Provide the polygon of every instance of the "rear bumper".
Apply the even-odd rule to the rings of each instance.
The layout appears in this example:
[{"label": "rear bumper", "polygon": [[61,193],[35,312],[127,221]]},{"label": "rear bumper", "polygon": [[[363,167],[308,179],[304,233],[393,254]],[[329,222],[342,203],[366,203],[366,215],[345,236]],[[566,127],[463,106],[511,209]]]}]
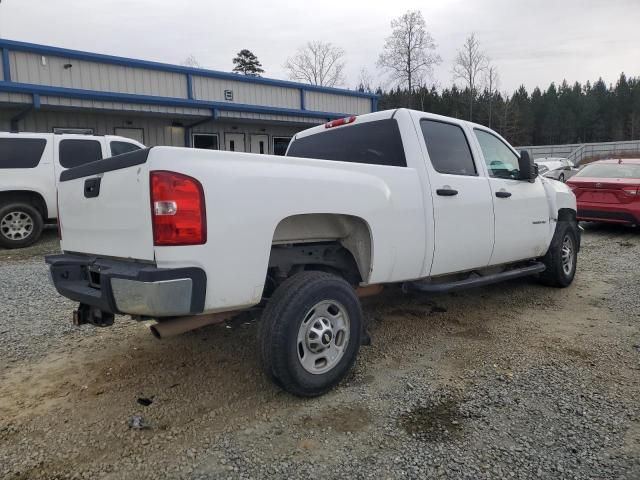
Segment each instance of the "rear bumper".
[{"label": "rear bumper", "polygon": [[146,263],[106,259],[87,255],[71,254],[46,256],[45,260],[50,266],[51,279],[57,291],[65,297],[110,313],[137,315],[153,317],[169,317],[202,313],[204,308],[206,285],[206,274],[201,268],[188,268],[162,269]]},{"label": "rear bumper", "polygon": [[640,210],[635,203],[628,206],[623,204],[617,205],[613,205],[598,203],[590,203],[578,202],[577,219],[581,221],[593,221],[613,223],[624,224],[640,224]]}]

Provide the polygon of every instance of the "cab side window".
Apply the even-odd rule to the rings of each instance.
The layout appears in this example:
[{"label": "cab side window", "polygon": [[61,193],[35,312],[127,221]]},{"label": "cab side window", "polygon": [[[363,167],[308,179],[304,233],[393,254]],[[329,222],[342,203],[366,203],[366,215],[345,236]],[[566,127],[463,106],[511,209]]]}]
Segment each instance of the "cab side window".
[{"label": "cab side window", "polygon": [[122,154],[127,153],[141,149],[140,147],[132,143],[120,141],[111,141],[110,143],[111,155],[114,156]]},{"label": "cab side window", "polygon": [[59,145],[59,160],[62,167],[67,168],[72,168],[83,164],[102,159],[102,147],[99,141],[93,140],[71,139],[62,139]]},{"label": "cab side window", "polygon": [[427,149],[432,165],[437,172],[447,174],[471,176],[477,176],[477,172],[466,136],[462,128],[457,125],[438,121],[426,120],[422,120],[420,123]]},{"label": "cab side window", "polygon": [[508,146],[497,137],[490,133],[485,131],[476,129],[475,134],[481,148],[489,173],[490,177],[509,179],[519,179],[520,177],[518,157]]}]

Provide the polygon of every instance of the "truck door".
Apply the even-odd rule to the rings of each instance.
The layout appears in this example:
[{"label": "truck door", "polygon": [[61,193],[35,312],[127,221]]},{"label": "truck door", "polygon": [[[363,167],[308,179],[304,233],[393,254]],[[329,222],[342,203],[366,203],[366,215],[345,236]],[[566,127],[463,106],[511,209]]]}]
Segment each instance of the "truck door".
[{"label": "truck door", "polygon": [[422,118],[419,126],[424,139],[426,150],[426,167],[430,179],[435,231],[433,260],[430,272],[431,276],[474,269],[488,265],[492,250],[494,221],[491,194],[488,179],[480,174],[482,170],[473,156],[466,133],[460,125],[437,120]]},{"label": "truck door", "polygon": [[504,141],[491,131],[475,128],[474,132],[488,171],[494,207],[495,223],[495,241],[490,263],[494,265],[542,256],[546,252],[549,230],[549,206],[542,181],[539,177],[533,183],[519,179],[518,156]]}]

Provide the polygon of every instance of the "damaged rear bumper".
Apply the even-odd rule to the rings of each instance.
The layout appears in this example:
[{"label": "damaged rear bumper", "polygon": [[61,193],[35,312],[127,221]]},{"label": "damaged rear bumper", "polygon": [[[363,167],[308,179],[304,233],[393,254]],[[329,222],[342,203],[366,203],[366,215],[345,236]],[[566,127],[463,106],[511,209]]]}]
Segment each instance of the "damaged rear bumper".
[{"label": "damaged rear bumper", "polygon": [[172,269],[158,268],[154,264],[140,262],[108,259],[87,255],[73,254],[50,255],[45,258],[50,267],[50,275],[54,286],[61,295],[102,312],[113,314],[126,314],[153,317],[169,317],[203,313],[206,291],[206,274],[202,269],[193,267]]}]

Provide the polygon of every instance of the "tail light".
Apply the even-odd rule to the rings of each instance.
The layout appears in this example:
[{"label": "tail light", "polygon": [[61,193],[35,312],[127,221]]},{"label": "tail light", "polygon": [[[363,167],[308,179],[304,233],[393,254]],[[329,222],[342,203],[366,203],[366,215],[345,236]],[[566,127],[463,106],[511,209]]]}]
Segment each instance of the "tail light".
[{"label": "tail light", "polygon": [[325,128],[331,128],[343,125],[349,124],[355,122],[356,118],[356,116],[349,116],[351,117],[347,117],[341,118],[325,123]]},{"label": "tail light", "polygon": [[173,172],[167,171],[152,171],[150,175],[151,205],[153,226],[154,246],[198,245],[206,243],[206,215],[204,195],[202,185],[194,178]]}]

